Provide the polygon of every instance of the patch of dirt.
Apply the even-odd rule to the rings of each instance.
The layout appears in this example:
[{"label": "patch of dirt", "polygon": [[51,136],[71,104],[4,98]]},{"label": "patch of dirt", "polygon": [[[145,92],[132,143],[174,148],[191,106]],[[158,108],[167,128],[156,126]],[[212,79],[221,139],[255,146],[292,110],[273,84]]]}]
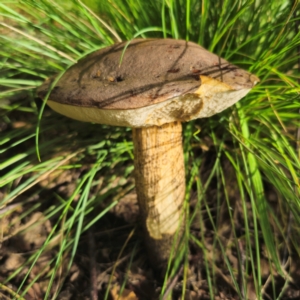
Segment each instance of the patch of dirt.
[{"label": "patch of dirt", "polygon": [[[83,299],[139,300],[156,300],[163,294],[162,299],[182,299],[182,292],[185,288],[184,300],[206,299],[225,300],[241,299],[256,300],[257,296],[255,291],[257,263],[261,269],[263,288],[263,299],[275,299],[282,293],[281,299],[300,299],[300,263],[299,256],[293,245],[283,245],[284,241],[274,224],[274,235],[278,244],[278,252],[283,262],[284,276],[279,275],[264,246],[261,233],[259,237],[260,247],[260,257],[251,257],[249,246],[246,242],[245,218],[243,204],[247,207],[250,233],[252,236],[254,225],[250,202],[242,203],[240,195],[237,191],[235,173],[232,166],[225,157],[221,157],[223,168],[226,172],[226,187],[217,191],[217,178],[214,176],[201,201],[197,195],[197,189],[194,185],[190,201],[190,214],[193,218],[190,229],[191,235],[187,269],[181,264],[164,284],[163,276],[149,265],[143,242],[143,234],[138,222],[139,212],[132,177],[121,178],[126,165],[117,167],[113,170],[105,168],[97,173],[89,197],[97,197],[105,199],[100,206],[88,207],[90,212],[83,222],[83,228],[92,220],[97,220],[81,233],[76,253],[73,258],[72,246],[66,244],[71,238],[76,236],[77,223],[72,226],[70,231],[63,230],[66,222],[70,222],[70,215],[74,214],[80,200],[78,192],[69,208],[68,217],[61,217],[61,210],[55,212],[54,207],[59,207],[61,203],[72,196],[80,178],[84,176],[94,162],[94,154],[87,154],[81,166],[68,169],[56,169],[28,190],[0,209],[0,299],[13,299],[16,293],[20,294],[24,292],[21,299],[44,299],[45,295],[56,295],[59,300]],[[212,141],[207,137],[202,139],[200,146],[196,146],[194,156],[203,155],[202,167],[198,175],[204,183],[209,177],[216,155]],[[47,138],[66,133],[70,136],[68,152],[61,149],[55,155],[66,155],[77,146],[71,136],[81,134],[81,138],[88,140],[91,134],[91,124],[88,130],[69,130],[75,125],[71,122],[59,132],[54,130],[48,134]],[[268,197],[276,213],[276,205],[280,200],[273,188],[267,185]],[[18,116],[15,126],[19,128],[34,127]],[[97,218],[102,212],[117,196],[118,203],[102,217]],[[29,178],[25,176],[14,180],[14,189]],[[28,144],[24,143],[13,151],[21,153]],[[9,187],[2,187],[0,197],[4,198]],[[255,240],[253,235],[251,249],[254,254]],[[253,270],[251,261],[256,263],[256,270]],[[2,126],[4,130],[13,130],[13,128]],[[107,174],[113,179],[107,183]],[[283,255],[288,246],[288,256]],[[50,241],[45,244],[50,235]]]}]

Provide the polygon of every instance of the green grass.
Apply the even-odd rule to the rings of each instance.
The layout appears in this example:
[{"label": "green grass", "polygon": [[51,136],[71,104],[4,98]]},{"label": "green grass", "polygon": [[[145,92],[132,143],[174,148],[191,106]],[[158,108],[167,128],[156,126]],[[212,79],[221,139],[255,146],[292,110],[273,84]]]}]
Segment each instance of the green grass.
[{"label": "green grass", "polygon": [[[196,195],[195,210],[190,212],[186,230],[187,236],[182,257],[184,261],[182,299],[186,291],[188,267],[188,241],[202,251],[211,299],[217,293],[215,279],[220,263],[208,248],[203,229],[198,236],[189,226],[196,220],[200,228],[208,228],[214,233],[213,250],[223,256],[223,265],[231,275],[233,286],[242,299],[247,293],[247,274],[251,274],[258,299],[262,299],[264,282],[260,267],[261,255],[268,257],[274,279],[277,272],[285,278],[285,265],[290,256],[299,256],[300,194],[299,188],[300,150],[296,136],[299,129],[300,89],[299,57],[300,35],[296,25],[300,20],[298,1],[239,1],[229,0],[212,2],[205,0],[132,1],[114,0],[97,2],[65,1],[64,5],[47,0],[4,1],[0,2],[0,109],[1,117],[0,206],[2,215],[17,214],[15,203],[24,208],[20,217],[22,223],[32,211],[42,211],[45,220],[51,220],[53,227],[42,247],[30,255],[25,263],[2,283],[6,287],[14,281],[22,268],[28,271],[15,292],[23,298],[39,276],[46,276],[50,283],[45,295],[45,300],[59,294],[77,251],[81,235],[91,228],[123,196],[133,190],[132,171],[132,146],[130,129],[77,123],[42,108],[42,102],[36,99],[35,89],[49,76],[63,72],[80,58],[98,48],[135,37],[171,37],[195,41],[217,54],[257,75],[262,80],[249,95],[234,107],[208,120],[196,120],[184,126],[184,144],[187,175],[187,201]],[[64,198],[50,189],[61,174],[67,174],[67,170],[80,170],[81,177],[74,179],[74,190]],[[28,276],[40,256],[50,248],[58,249],[48,263],[50,268],[29,281]],[[244,234],[238,233],[232,200],[232,180],[240,202]],[[222,215],[225,209],[232,229],[233,245],[224,243],[222,232]],[[232,266],[226,250],[235,247],[241,264],[242,280],[237,280],[239,271]],[[43,206],[42,192],[49,191],[56,205]],[[169,270],[166,282],[175,276],[180,264],[179,259],[173,270]],[[62,279],[58,279],[65,257],[68,261]],[[207,193],[214,190],[214,209]],[[273,278],[273,299],[279,299]],[[207,174],[203,176],[203,165],[208,166]],[[275,194],[276,206],[270,196]],[[166,284],[162,289],[162,296],[166,289]],[[100,211],[96,217],[93,211]],[[7,213],[3,208],[11,208]]]}]

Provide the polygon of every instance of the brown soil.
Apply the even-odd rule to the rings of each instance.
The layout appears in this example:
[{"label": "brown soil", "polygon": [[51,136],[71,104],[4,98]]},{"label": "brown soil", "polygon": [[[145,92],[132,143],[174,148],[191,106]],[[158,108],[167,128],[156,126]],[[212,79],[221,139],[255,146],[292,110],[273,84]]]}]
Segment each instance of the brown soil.
[{"label": "brown soil", "polygon": [[[77,223],[67,235],[61,229],[78,203],[79,195],[75,196],[67,219],[60,219],[60,212],[49,216],[50,207],[57,207],[73,194],[79,179],[83,177],[95,161],[95,153],[88,153],[86,148],[92,136],[98,132],[100,127],[70,121],[66,124],[64,118],[46,111],[45,118],[50,114],[48,123],[55,120],[58,125],[40,136],[43,141],[59,136],[68,136],[68,141],[56,149],[42,151],[43,160],[62,154],[66,157],[80,147],[85,150],[81,159],[78,155],[67,160],[67,164],[80,162],[81,166],[68,169],[58,168],[43,178],[38,178],[31,187],[0,208],[0,299],[44,299],[46,291],[51,283],[50,295],[58,294],[57,299],[94,299],[129,300],[153,300],[165,295],[160,299],[256,299],[254,271],[251,267],[249,253],[246,248],[243,209],[235,178],[233,167],[225,157],[221,157],[222,166],[226,173],[226,190],[230,208],[225,201],[219,201],[226,198],[222,188],[217,193],[217,178],[213,178],[200,205],[198,200],[195,183],[190,197],[190,215],[194,217],[190,227],[190,233],[201,241],[200,247],[192,237],[189,242],[189,252],[186,263],[176,267],[174,272],[163,285],[163,275],[149,265],[143,242],[143,234],[138,224],[139,210],[137,204],[132,175],[124,176],[124,170],[133,163],[129,158],[113,168],[105,167],[95,175],[93,187],[88,197],[96,196],[105,198],[101,205],[95,207],[84,219],[85,224],[97,217],[109,203],[115,200],[119,203],[81,235],[74,260],[69,269],[68,265],[72,257],[72,247],[63,253],[57,265],[55,260],[63,243],[75,236]],[[268,255],[260,234],[260,265],[262,277],[262,299],[275,299],[281,294],[281,299],[300,299],[300,263],[298,254],[291,245],[284,245],[282,235],[272,223],[285,276],[279,275]],[[202,142],[194,147],[194,157],[202,156],[203,160],[198,175],[205,182],[212,169],[216,156],[212,141],[207,137],[202,137]],[[11,113],[12,122],[8,127],[3,121],[0,128],[2,132],[11,130],[28,128],[34,132],[35,120],[30,123],[24,115]],[[273,188],[266,183],[266,193],[274,212],[281,216],[282,222],[288,222],[283,207],[282,201]],[[16,189],[34,173],[15,179],[12,186],[5,186],[0,189],[0,198],[4,198],[11,189]],[[30,147],[35,147],[32,139],[14,148],[3,160],[16,153],[21,153]],[[30,258],[41,249],[51,233],[55,235],[45,247],[33,265]],[[252,218],[250,202],[247,202],[248,220]],[[37,161],[33,152],[30,163],[33,166]],[[131,134],[123,130],[121,140]],[[22,292],[26,290],[21,298],[13,294]],[[250,232],[253,232],[253,222],[249,221]],[[242,286],[247,286],[247,290],[238,291]],[[228,272],[228,264],[233,271],[233,275]],[[20,292],[17,288],[24,282]],[[0,176],[9,171],[4,169]],[[112,130],[110,136],[118,133]],[[253,239],[252,250],[256,246]],[[53,269],[56,275],[51,278]],[[212,220],[216,226],[214,230]],[[220,242],[216,242],[216,235]],[[231,147],[229,141],[227,147]]]}]

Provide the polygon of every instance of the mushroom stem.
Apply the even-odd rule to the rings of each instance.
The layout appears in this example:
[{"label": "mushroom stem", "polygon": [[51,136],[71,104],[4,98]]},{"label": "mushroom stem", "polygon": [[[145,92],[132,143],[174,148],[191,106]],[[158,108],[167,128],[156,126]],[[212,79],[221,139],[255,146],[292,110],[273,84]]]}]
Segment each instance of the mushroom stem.
[{"label": "mushroom stem", "polygon": [[182,210],[185,193],[185,174],[182,141],[182,126],[180,122],[172,122],[158,127],[157,126],[138,128],[133,128],[134,158],[136,188],[145,234],[146,246],[150,255],[151,261],[157,266],[163,266],[168,260],[173,244],[174,238],[178,233],[176,247],[183,233],[184,215]]}]

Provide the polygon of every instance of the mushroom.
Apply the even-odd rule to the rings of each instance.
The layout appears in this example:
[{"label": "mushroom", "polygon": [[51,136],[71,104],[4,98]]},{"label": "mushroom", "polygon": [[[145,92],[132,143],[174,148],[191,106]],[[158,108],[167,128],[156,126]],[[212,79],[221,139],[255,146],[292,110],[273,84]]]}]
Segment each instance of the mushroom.
[{"label": "mushroom", "polygon": [[[145,236],[145,240],[150,258],[155,266],[165,266],[173,247],[177,247],[183,234],[184,220],[183,206],[185,194],[185,173],[182,142],[182,123],[198,118],[209,117],[222,111],[244,97],[259,80],[257,77],[229,63],[225,60],[192,42],[170,39],[134,39],[128,46],[122,56],[126,42],[118,43],[91,53],[67,70],[50,93],[47,103],[56,112],[77,120],[117,126],[131,126],[133,133],[135,177],[136,189]],[[50,82],[46,82],[38,90],[39,97],[44,98],[50,87]],[[177,242],[172,242],[177,235]]]}]

